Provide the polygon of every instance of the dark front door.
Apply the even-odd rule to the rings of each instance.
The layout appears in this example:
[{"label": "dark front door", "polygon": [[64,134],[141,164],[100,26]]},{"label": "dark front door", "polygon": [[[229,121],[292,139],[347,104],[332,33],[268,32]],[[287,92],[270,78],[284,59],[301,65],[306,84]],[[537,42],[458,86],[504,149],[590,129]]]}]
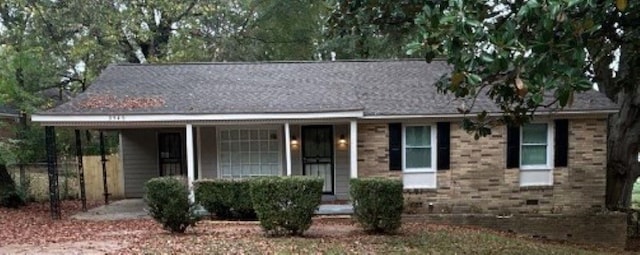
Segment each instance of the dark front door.
[{"label": "dark front door", "polygon": [[323,192],[329,194],[333,194],[333,177],[334,173],[333,168],[333,137],[332,126],[326,126],[302,126],[302,148],[303,174],[309,176],[316,176],[322,178],[324,181],[324,185]]},{"label": "dark front door", "polygon": [[182,144],[181,137],[180,133],[161,133],[158,135],[159,155],[159,162],[160,176],[183,175],[183,169]]}]

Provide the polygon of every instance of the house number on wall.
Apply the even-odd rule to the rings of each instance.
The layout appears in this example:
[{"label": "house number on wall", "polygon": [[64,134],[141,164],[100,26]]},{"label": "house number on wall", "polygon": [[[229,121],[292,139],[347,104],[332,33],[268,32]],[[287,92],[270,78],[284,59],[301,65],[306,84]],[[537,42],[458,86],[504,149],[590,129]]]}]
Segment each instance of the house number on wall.
[{"label": "house number on wall", "polygon": [[109,121],[120,121],[125,120],[125,116],[123,115],[109,115]]}]

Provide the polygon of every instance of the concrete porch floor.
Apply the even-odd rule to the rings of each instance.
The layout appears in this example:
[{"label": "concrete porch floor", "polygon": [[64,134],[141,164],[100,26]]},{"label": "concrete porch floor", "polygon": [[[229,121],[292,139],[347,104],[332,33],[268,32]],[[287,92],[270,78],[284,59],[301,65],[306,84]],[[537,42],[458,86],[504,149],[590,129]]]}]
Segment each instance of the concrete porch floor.
[{"label": "concrete porch floor", "polygon": [[[149,218],[145,204],[142,199],[125,199],[123,200],[115,201],[107,205],[105,205],[91,209],[86,212],[79,213],[72,216],[73,219],[84,220],[121,220],[134,219]],[[353,208],[351,204],[321,204],[314,214],[319,215],[349,215],[353,213]],[[206,210],[200,210],[201,213],[206,214]]]}]

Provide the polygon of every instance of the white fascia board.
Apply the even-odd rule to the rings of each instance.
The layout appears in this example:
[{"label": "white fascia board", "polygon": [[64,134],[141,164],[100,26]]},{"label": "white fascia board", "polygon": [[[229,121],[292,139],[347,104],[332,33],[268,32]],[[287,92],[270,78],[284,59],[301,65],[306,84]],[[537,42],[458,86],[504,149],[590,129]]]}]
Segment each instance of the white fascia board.
[{"label": "white fascia board", "polygon": [[173,122],[196,121],[213,121],[246,120],[275,120],[298,119],[315,119],[338,118],[363,118],[363,111],[345,111],[343,112],[298,113],[274,113],[252,114],[111,114],[81,115],[73,115],[35,114],[30,117],[33,122],[51,123],[80,122],[87,123],[98,122],[103,123],[108,122],[112,123],[143,122]]},{"label": "white fascia board", "polygon": [[[452,118],[475,117],[477,113],[470,113],[468,114],[434,114],[412,115],[371,115],[362,117],[362,119],[368,119],[372,120],[381,119],[401,119],[424,118]],[[591,111],[566,111],[544,112],[537,112],[534,114],[535,116],[572,115],[597,115],[617,113],[619,110],[595,110]],[[488,113],[487,116],[502,116],[504,113]]]}]

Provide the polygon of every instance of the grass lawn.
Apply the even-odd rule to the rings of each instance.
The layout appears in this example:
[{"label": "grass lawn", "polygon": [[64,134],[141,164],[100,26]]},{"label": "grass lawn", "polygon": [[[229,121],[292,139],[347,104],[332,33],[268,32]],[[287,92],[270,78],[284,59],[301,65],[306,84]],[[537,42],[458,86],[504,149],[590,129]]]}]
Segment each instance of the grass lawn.
[{"label": "grass lawn", "polygon": [[501,254],[624,254],[622,250],[605,247],[590,247],[546,242],[483,229],[416,223],[404,224],[400,234],[391,236],[372,236],[364,233],[348,219],[316,219],[311,229],[305,233],[305,237],[268,238],[264,236],[256,222],[234,222],[202,221],[194,228],[189,229],[186,234],[178,235],[169,234],[153,221],[148,219],[109,221],[85,221],[68,219],[70,214],[78,211],[79,202],[64,201],[63,206],[63,219],[58,221],[50,221],[46,203],[33,204],[19,210],[0,209],[0,254],[31,254],[35,253],[58,254],[243,254]]}]

